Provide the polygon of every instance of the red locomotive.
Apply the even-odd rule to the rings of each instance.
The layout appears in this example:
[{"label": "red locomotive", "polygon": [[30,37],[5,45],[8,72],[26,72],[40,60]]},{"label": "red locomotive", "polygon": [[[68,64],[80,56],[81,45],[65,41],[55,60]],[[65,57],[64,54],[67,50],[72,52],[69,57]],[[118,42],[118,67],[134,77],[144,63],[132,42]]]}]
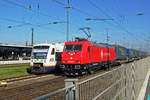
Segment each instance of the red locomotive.
[{"label": "red locomotive", "polygon": [[62,68],[66,76],[67,75],[80,75],[88,73],[92,73],[94,71],[99,69],[103,67],[109,67],[105,65],[112,64],[116,59],[115,46],[112,46],[104,44],[93,43],[89,41],[82,39],[77,39],[76,41],[72,42],[66,42],[64,48],[62,55],[62,64],[61,68]]}]

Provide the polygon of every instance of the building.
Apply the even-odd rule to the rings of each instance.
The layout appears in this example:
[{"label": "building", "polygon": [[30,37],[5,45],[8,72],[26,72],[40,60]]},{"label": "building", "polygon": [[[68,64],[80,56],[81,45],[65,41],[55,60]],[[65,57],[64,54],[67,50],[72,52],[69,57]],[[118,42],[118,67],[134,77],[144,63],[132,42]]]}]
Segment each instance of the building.
[{"label": "building", "polygon": [[27,46],[15,45],[1,44],[0,45],[0,60],[11,60],[26,59],[30,59],[31,56],[32,46]]}]

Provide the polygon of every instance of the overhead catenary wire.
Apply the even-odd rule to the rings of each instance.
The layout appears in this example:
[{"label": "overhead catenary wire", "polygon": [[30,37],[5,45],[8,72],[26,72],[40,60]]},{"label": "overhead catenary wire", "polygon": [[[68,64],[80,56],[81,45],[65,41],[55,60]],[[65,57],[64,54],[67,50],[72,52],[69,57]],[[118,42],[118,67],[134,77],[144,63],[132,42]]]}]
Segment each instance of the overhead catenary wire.
[{"label": "overhead catenary wire", "polygon": [[[27,26],[28,25],[36,27],[45,29],[49,30],[51,29],[47,28],[40,24],[33,24],[28,22],[15,20],[13,19],[5,18],[1,18],[0,16],[0,20],[3,20],[16,23],[20,23],[21,24],[17,25],[8,26],[8,28],[14,27],[14,28],[18,27]],[[27,7],[21,4],[20,3],[22,2],[18,3],[14,1],[8,0],[2,0],[5,2],[12,5],[19,7],[32,12],[37,13],[37,11],[32,9],[31,10],[31,5],[30,5]],[[38,12],[39,15],[48,17],[49,19],[49,17],[54,19],[61,20],[53,16],[47,15],[41,12]],[[49,25],[49,23],[45,23],[47,24],[43,24],[45,25]],[[57,31],[55,30],[57,33],[58,31],[57,29]],[[59,32],[60,34],[60,31]]]},{"label": "overhead catenary wire", "polygon": [[[50,25],[50,23],[40,24],[34,24],[27,22],[17,20],[6,18],[4,18],[0,17],[0,20],[4,20],[10,22],[16,23],[19,25],[8,25],[7,29],[8,28],[14,28],[26,26],[30,26],[44,29],[48,30],[52,30],[58,33],[62,33],[62,31],[51,29],[44,26],[46,25]],[[63,21],[62,23],[64,23]],[[53,23],[52,22],[52,24],[53,24]]]},{"label": "overhead catenary wire", "polygon": [[[118,19],[120,24],[123,24],[123,22],[125,21],[125,15],[123,14],[123,12],[120,13],[120,12],[118,12],[119,9],[122,9],[117,5],[117,1],[116,0],[113,0],[114,3],[112,4],[113,7],[110,6],[109,7],[103,6],[105,8],[105,11],[107,11],[107,13],[108,13],[114,16],[113,16],[115,19]],[[102,1],[104,3],[105,3],[104,0],[99,0],[99,1]],[[101,7],[103,4],[101,4]],[[113,9],[116,8],[116,9]],[[113,8],[113,7],[115,7]],[[116,10],[117,9],[117,10]]]},{"label": "overhead catenary wire", "polygon": [[[88,0],[91,5],[99,10],[106,16],[109,18],[113,19],[113,17],[112,17],[108,14],[102,9],[95,4],[90,0]],[[130,36],[132,35],[130,34],[135,35],[129,31],[119,23],[115,20],[111,20],[116,24],[123,30]],[[140,39],[136,38],[139,40],[142,40]]]},{"label": "overhead catenary wire", "polygon": [[[75,7],[71,6],[71,10],[72,9],[84,15],[95,17],[97,16],[94,16],[94,15],[80,9]],[[51,0],[62,6],[63,8],[66,4],[58,0]],[[110,23],[106,22],[108,21],[103,21],[106,23],[110,25],[110,24],[115,27],[116,27],[114,24]],[[79,26],[75,24],[74,24],[72,25]],[[72,24],[72,23],[71,22],[71,24]]]},{"label": "overhead catenary wire", "polygon": [[[51,0],[54,2],[60,5],[64,8],[66,5],[66,4],[57,0]],[[71,24],[77,27],[81,27],[79,25],[69,22]],[[71,6],[71,9],[73,9],[75,8]],[[82,12],[81,10],[80,12]],[[78,9],[78,11],[79,11],[79,10]]]},{"label": "overhead catenary wire", "polygon": [[[119,4],[118,6],[116,0],[112,0],[116,3],[113,3],[117,6],[114,6],[118,9],[120,9]],[[125,21],[125,16],[119,16],[123,19],[119,20],[122,21],[122,24],[124,19]],[[116,11],[117,15],[117,16],[122,15],[121,13],[117,12]],[[110,12],[108,8],[109,7],[106,8],[107,12]],[[103,2],[105,1],[101,0],[99,1],[103,1]],[[145,37],[142,38],[145,39]],[[145,35],[140,35],[143,36]],[[119,13],[119,14],[118,15],[118,13]],[[121,22],[120,23],[121,25]]]},{"label": "overhead catenary wire", "polygon": [[[92,16],[93,17],[97,17],[95,16],[94,15],[84,11],[78,8],[74,7],[72,7],[72,9],[77,11],[85,15]],[[54,1],[59,4],[64,6],[65,4],[57,0],[51,0]],[[113,18],[106,14],[103,10],[103,14],[104,12],[106,16],[107,15],[108,18],[113,19]],[[111,24],[111,25],[115,26],[112,24]],[[107,22],[106,20],[105,22]],[[118,24],[118,23],[117,22],[117,24]],[[126,29],[126,31],[127,31],[127,30]]]},{"label": "overhead catenary wire", "polygon": [[[71,9],[75,10],[81,13],[82,14],[90,16],[97,17],[95,16],[94,15],[84,11],[78,8],[71,6]],[[60,5],[65,6],[65,3],[61,2],[57,0],[51,0],[53,1]]]},{"label": "overhead catenary wire", "polygon": [[[121,25],[120,26],[120,22],[119,24],[116,20],[113,20],[114,24],[107,21],[103,21],[110,25],[114,27],[120,28],[122,30],[126,33],[129,35],[127,36],[131,36],[131,34],[134,34],[130,32],[125,28]],[[72,7],[72,9],[78,11],[78,12],[83,14],[86,15],[96,17],[94,15],[84,11],[78,8],[74,7]],[[91,5],[101,10],[103,14],[107,16],[108,18],[113,19],[113,18],[104,11],[98,7],[94,4],[95,5]],[[52,0],[59,4],[63,6],[65,5],[65,4],[57,0]],[[141,42],[141,39],[135,38],[136,39],[140,40]],[[90,1],[90,2],[91,2],[92,1]],[[93,4],[93,3],[92,2],[92,4]],[[116,27],[116,25],[117,25],[117,26]],[[88,1],[89,1],[89,0],[88,0]]]},{"label": "overhead catenary wire", "polygon": [[[80,13],[85,15],[90,16],[97,17],[95,16],[94,15],[80,9],[72,6],[71,9],[72,9]],[[64,5],[66,4],[58,0],[51,0],[57,3],[62,6],[66,6]],[[117,27],[115,25],[106,21],[103,21],[106,23],[115,27]]]},{"label": "overhead catenary wire", "polygon": [[[102,11],[104,10],[99,7],[94,3],[90,0],[87,1],[92,5],[92,6],[96,8],[106,16],[109,18],[113,19],[111,16],[104,11]],[[120,27],[123,31],[129,35],[129,36],[134,35],[133,33],[129,31],[124,27],[121,25],[120,26],[120,22],[119,24],[116,20],[111,20]],[[140,39],[138,38],[135,39],[141,40],[141,37]]]},{"label": "overhead catenary wire", "polygon": [[21,21],[20,21],[12,19],[0,17],[0,20],[3,20],[16,23],[25,23],[27,22]]},{"label": "overhead catenary wire", "polygon": [[38,11],[33,9],[28,9],[31,7],[27,7],[17,2],[9,0],[2,0],[2,1],[15,6],[25,9],[32,12],[37,13],[39,13],[39,15],[44,16],[50,18],[52,18],[56,20],[61,20],[61,19],[54,16],[49,15],[39,11],[40,12],[36,12]]},{"label": "overhead catenary wire", "polygon": [[[110,23],[110,22],[105,21],[107,23],[113,25],[116,27],[117,24],[123,31],[127,32],[127,34],[129,34],[131,36],[130,32],[127,30],[123,26],[119,25],[119,23],[115,20],[115,22],[114,23]],[[89,13],[82,10],[80,8],[72,7],[73,10],[75,10],[85,15],[88,15],[88,16],[94,16],[95,15],[89,14]],[[26,10],[30,10],[28,9],[29,8],[24,6],[24,5],[21,6],[20,4],[16,6],[19,6],[20,5],[21,8],[23,8],[24,7],[24,9],[26,9]],[[35,10],[31,9],[32,10],[32,12],[34,12],[37,13],[37,11],[35,11]],[[13,2],[13,1],[10,0],[5,0],[5,3],[6,1],[9,1],[10,4],[10,1]],[[61,3],[59,2],[61,5],[66,5],[64,3]],[[58,0],[53,0],[53,1],[58,1]],[[14,6],[15,4],[13,4]],[[40,15],[42,14],[40,13]],[[109,15],[111,17],[111,16]],[[17,3],[18,4],[18,3]],[[107,14],[107,13],[106,13]],[[116,23],[117,22],[117,23]],[[118,23],[118,24],[117,23]],[[120,27],[121,26],[121,27]],[[122,27],[122,28],[121,27]],[[133,33],[132,33],[133,34]]]},{"label": "overhead catenary wire", "polygon": [[[37,13],[36,10],[30,9],[24,6],[13,1],[7,0],[5,0],[5,2],[15,5],[30,11]],[[71,8],[79,12],[84,14],[89,15],[91,16],[92,15],[88,13],[77,8],[73,7]],[[130,34],[130,32],[119,24],[119,23],[114,20],[115,23],[126,32],[129,34]],[[94,4],[94,6],[102,11],[102,13],[104,13],[107,17],[112,18],[111,16],[110,16],[101,9],[99,8]],[[47,15],[43,13],[39,12],[40,15],[50,17],[55,18],[57,17]],[[57,0],[52,0],[62,5],[66,5],[65,4]],[[89,0],[88,1],[93,5],[93,3]]]},{"label": "overhead catenary wire", "polygon": [[[115,20],[113,20],[115,23],[116,24],[122,29],[123,29],[130,37],[132,33],[133,34],[134,33],[129,32],[127,29],[120,25],[122,24],[119,23]],[[97,8],[101,11],[103,12],[103,14],[110,18],[113,18],[104,11],[100,8],[97,7],[96,4],[95,5],[91,5]],[[140,38],[140,39],[136,37],[135,39],[142,41],[141,40],[141,36],[138,34]],[[143,37],[142,38],[145,42],[145,37]],[[91,1],[89,0],[90,2],[91,4]],[[92,2],[92,4],[93,4],[93,3]],[[109,23],[110,23],[110,22],[109,21]],[[112,25],[113,25],[113,24],[112,23]],[[135,34],[135,36],[136,36],[136,35]],[[142,36],[143,36],[143,35],[142,34]]]},{"label": "overhead catenary wire", "polygon": [[[80,13],[88,16],[97,17],[95,16],[94,15],[84,11],[78,8],[72,6],[71,9],[72,9]],[[57,0],[51,0],[63,6],[65,6],[65,3],[61,2]],[[104,22],[114,27],[117,27],[115,25],[109,22],[105,21]]]},{"label": "overhead catenary wire", "polygon": [[[42,16],[48,17],[58,20],[62,20],[58,18],[53,16],[48,15],[39,11],[37,12],[36,10],[32,9],[30,5],[28,6],[30,7],[27,7],[14,1],[8,0],[2,0],[5,2],[15,6],[20,7],[27,10],[32,12],[37,13]],[[57,1],[57,3],[58,3],[58,2]]]},{"label": "overhead catenary wire", "polygon": [[[115,19],[109,15],[104,11],[102,10],[104,9],[102,9],[95,4],[90,0],[87,1],[91,4],[91,5],[99,10],[106,16],[111,19]],[[116,24],[122,29],[129,34],[129,31],[119,24],[116,20],[111,20]]]}]

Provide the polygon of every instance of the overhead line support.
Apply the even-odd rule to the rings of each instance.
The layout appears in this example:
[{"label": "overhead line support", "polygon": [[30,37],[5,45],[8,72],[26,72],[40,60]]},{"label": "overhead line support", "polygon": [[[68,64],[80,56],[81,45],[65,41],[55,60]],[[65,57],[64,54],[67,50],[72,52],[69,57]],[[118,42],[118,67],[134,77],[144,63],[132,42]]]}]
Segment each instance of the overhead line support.
[{"label": "overhead line support", "polygon": [[66,8],[67,10],[66,14],[67,18],[67,28],[66,31],[67,29],[66,34],[66,41],[69,41],[69,8],[71,8],[70,4],[70,0],[67,0],[67,6],[63,8]]}]

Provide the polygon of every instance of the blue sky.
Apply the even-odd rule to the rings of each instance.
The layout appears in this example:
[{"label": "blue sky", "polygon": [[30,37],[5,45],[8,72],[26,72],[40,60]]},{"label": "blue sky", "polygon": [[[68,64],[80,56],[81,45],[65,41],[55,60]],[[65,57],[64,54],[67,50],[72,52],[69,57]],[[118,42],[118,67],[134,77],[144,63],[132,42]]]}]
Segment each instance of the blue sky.
[{"label": "blue sky", "polygon": [[[69,9],[70,13],[70,33],[69,37],[71,41],[75,36],[85,37],[86,39],[86,35],[78,28],[85,27],[90,27],[91,29],[90,31],[92,36],[91,40],[101,42],[106,42],[106,29],[108,29],[110,39],[110,43],[114,43],[121,44],[126,46],[135,48],[144,47],[148,45],[150,34],[149,25],[150,27],[150,5],[149,7],[150,1],[148,0],[70,0],[71,9]],[[51,42],[66,42],[66,23],[52,24],[47,23],[58,21],[56,22],[62,22],[66,21],[66,9],[63,7],[68,4],[66,4],[67,0],[0,0],[0,43],[17,44],[25,45],[26,40],[31,44],[31,28],[34,28],[34,43]],[[108,19],[112,18],[115,20],[97,21],[99,20],[88,21],[84,20],[87,18],[101,18]],[[145,15],[138,16],[137,13],[142,13]],[[12,28],[8,28],[8,26],[12,26]],[[57,3],[60,2],[61,4]],[[46,24],[48,25],[41,25]]]}]

